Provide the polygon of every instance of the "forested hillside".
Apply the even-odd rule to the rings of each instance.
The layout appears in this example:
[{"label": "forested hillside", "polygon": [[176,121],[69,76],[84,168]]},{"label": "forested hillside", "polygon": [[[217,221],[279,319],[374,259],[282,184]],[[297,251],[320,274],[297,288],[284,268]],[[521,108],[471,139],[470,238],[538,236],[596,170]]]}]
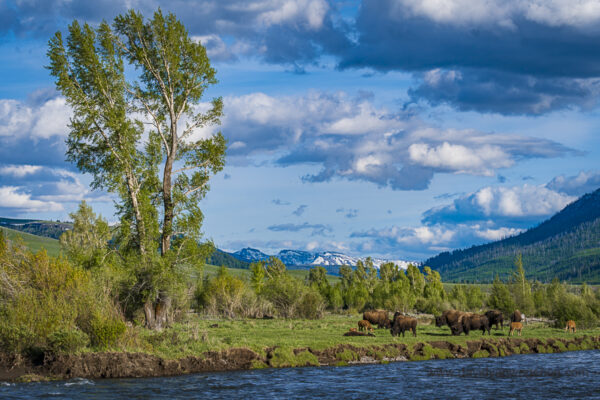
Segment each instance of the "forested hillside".
[{"label": "forested hillside", "polygon": [[514,257],[521,252],[523,260],[528,278],[549,282],[555,277],[572,282],[600,283],[600,189],[583,196],[543,223],[521,234],[503,240],[452,252],[445,252],[427,260],[425,264],[439,271],[445,281],[480,282],[491,282],[496,274],[503,278],[509,276],[514,267]]}]

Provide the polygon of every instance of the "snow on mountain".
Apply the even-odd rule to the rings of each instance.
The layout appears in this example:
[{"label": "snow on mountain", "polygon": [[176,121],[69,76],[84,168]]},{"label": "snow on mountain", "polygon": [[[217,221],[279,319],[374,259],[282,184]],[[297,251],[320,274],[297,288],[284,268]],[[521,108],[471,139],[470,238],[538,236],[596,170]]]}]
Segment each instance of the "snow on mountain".
[{"label": "snow on mountain", "polygon": [[[350,265],[355,266],[359,260],[363,261],[366,259],[346,255],[341,253],[327,251],[315,253],[299,250],[290,250],[286,249],[279,252],[276,256],[285,264],[289,266],[311,265],[332,266]],[[235,257],[243,261],[252,262],[267,260],[270,256],[256,249],[249,248],[245,248],[231,254]],[[410,263],[417,265],[419,263],[402,260],[390,260],[374,258],[372,260],[375,267],[379,268],[380,265],[389,262],[393,262],[401,268],[406,269]]]},{"label": "snow on mountain", "polygon": [[259,250],[247,247],[249,248],[244,248],[238,251],[231,254],[236,258],[242,261],[251,262],[267,260],[270,256],[264,253]]}]

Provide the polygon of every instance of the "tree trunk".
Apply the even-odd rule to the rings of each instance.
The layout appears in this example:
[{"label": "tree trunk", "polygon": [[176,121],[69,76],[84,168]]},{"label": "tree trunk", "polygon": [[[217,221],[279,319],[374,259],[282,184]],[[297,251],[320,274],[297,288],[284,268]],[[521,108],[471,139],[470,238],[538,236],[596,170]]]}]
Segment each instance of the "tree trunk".
[{"label": "tree trunk", "polygon": [[162,293],[156,301],[147,300],[144,306],[144,310],[146,321],[146,328],[159,331],[168,326],[169,322],[169,315],[171,307],[171,299],[164,293]]}]

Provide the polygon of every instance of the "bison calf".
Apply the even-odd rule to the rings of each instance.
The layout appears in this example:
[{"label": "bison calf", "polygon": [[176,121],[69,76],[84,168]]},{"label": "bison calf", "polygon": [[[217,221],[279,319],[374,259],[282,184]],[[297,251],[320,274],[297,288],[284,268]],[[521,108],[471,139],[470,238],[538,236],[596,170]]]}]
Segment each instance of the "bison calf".
[{"label": "bison calf", "polygon": [[576,331],[576,325],[575,321],[571,320],[567,321],[565,331],[566,332],[570,332],[575,333]]},{"label": "bison calf", "polygon": [[521,333],[523,325],[521,322],[511,322],[509,334],[511,336],[513,335],[514,331],[517,331],[519,336],[521,336]]},{"label": "bison calf", "polygon": [[372,331],[374,330],[371,324],[368,320],[360,320],[362,321],[358,321],[358,330],[361,331],[368,331],[366,332]]}]

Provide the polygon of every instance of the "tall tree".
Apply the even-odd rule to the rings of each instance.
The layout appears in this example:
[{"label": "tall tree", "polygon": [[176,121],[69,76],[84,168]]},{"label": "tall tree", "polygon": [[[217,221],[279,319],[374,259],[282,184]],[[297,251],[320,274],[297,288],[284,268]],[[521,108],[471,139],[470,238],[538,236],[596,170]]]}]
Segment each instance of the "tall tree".
[{"label": "tall tree", "polygon": [[169,273],[177,264],[198,259],[197,250],[203,216],[198,204],[208,190],[209,177],[224,168],[226,141],[220,132],[208,137],[201,135],[197,129],[219,124],[223,106],[221,98],[214,99],[205,107],[200,105],[205,90],[217,81],[204,47],[192,39],[180,21],[172,14],[164,15],[159,9],[149,21],[134,11],[116,17],[112,26],[104,22],[94,29],[87,24],[81,25],[75,20],[70,26],[66,46],[59,31],[49,42],[50,71],[56,79],[56,84],[73,110],[67,142],[67,159],[77,164],[80,170],[93,176],[92,186],[119,194],[118,212],[121,218],[120,250],[137,252],[142,267],[138,288],[145,300],[144,309],[147,327],[159,329],[165,325],[170,307],[170,297],[163,278],[155,278]]}]

